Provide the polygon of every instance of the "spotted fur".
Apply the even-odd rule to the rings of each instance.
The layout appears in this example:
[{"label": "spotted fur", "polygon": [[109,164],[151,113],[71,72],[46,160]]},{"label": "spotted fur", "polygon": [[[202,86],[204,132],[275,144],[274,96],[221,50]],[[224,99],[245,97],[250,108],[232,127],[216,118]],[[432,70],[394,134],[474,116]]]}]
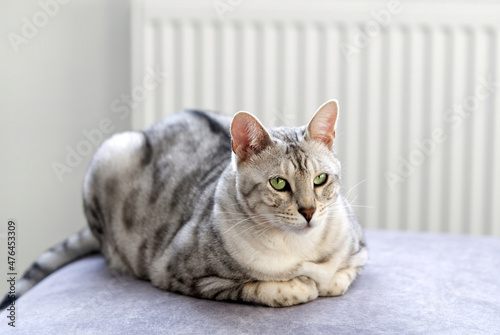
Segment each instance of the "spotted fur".
[{"label": "spotted fur", "polygon": [[[156,286],[166,290],[207,299],[242,301],[277,307],[288,306],[308,302],[320,296],[336,296],[344,294],[366,262],[367,254],[362,231],[354,213],[340,192],[341,168],[333,149],[338,106],[336,101],[329,101],[318,110],[307,126],[265,129],[253,115],[241,111],[232,118],[213,113],[197,111],[184,111],[168,117],[145,131],[127,132],[115,135],[106,141],[95,154],[84,181],[84,207],[90,230],[110,266],[123,272],[150,281]],[[286,178],[288,188],[281,191],[274,190],[269,181],[274,177]],[[325,184],[318,186],[313,185],[314,178],[323,173],[328,174]]]}]

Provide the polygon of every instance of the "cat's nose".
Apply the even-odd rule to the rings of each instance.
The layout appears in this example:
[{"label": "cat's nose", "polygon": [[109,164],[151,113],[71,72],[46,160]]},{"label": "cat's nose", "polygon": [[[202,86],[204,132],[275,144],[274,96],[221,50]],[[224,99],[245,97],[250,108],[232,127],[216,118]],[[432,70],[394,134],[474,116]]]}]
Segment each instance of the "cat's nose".
[{"label": "cat's nose", "polygon": [[299,213],[302,214],[307,221],[309,223],[312,218],[312,217],[315,212],[316,208],[313,206],[314,207],[306,208],[301,208],[299,209]]}]

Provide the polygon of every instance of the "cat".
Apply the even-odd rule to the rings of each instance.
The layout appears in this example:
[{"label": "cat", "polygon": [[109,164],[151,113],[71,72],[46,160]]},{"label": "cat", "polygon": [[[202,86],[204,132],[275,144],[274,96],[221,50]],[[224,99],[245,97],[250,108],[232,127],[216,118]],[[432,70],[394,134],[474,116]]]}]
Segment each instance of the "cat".
[{"label": "cat", "polygon": [[110,267],[138,278],[151,281],[153,285],[165,290],[207,299],[238,301],[276,307],[290,306],[311,301],[320,296],[339,296],[344,294],[367,262],[367,250],[362,229],[352,209],[340,192],[341,167],[333,149],[338,112],[338,102],[332,99],[321,106],[306,126],[296,127],[265,128],[258,119],[246,112],[238,112],[233,118],[217,113],[189,110],[173,114],[145,131],[131,131],[117,134],[106,140],[95,153],[84,179],[83,195],[85,215],[90,226],[42,255],[21,280],[18,295],[64,264],[93,251],[101,251]]}]

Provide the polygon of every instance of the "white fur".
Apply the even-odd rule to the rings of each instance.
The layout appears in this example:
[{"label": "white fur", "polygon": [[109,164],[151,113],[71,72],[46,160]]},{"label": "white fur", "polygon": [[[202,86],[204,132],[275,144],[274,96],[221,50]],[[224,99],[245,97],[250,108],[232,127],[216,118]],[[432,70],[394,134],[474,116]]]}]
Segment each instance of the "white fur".
[{"label": "white fur", "polygon": [[143,135],[141,133],[129,131],[127,132],[121,133],[114,135],[104,142],[95,155],[94,159],[101,164],[105,164],[107,168],[103,171],[112,171],[126,167],[135,165],[137,162],[137,158],[136,154],[140,152],[145,140]]}]

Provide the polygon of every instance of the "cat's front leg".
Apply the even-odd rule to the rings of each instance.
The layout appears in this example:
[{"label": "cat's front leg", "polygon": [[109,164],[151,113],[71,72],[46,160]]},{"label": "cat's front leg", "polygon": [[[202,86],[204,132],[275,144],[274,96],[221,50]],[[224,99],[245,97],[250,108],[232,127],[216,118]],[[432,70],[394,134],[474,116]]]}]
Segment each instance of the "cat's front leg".
[{"label": "cat's front leg", "polygon": [[297,277],[285,282],[264,281],[244,284],[241,297],[244,301],[262,304],[273,307],[282,307],[295,305],[312,301],[318,297],[318,291],[316,283],[312,279],[302,276],[301,277]]},{"label": "cat's front leg", "polygon": [[345,294],[351,284],[356,278],[361,269],[360,267],[348,267],[337,271],[330,282],[326,285],[320,288],[319,292],[319,296],[340,296]]}]

